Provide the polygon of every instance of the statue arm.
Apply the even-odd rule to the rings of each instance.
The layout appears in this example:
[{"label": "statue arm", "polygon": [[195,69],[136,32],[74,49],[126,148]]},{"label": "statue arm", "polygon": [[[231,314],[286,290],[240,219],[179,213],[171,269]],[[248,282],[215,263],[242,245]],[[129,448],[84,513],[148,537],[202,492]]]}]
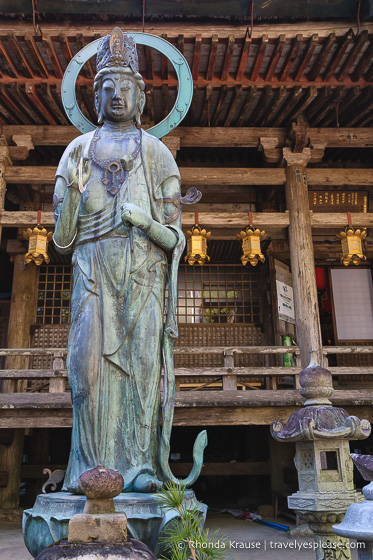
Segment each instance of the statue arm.
[{"label": "statue arm", "polygon": [[[82,157],[82,145],[80,144],[69,151],[70,145],[61,160],[56,177],[55,194],[54,198],[55,206],[55,219],[56,223],[54,236],[53,237],[56,248],[59,252],[64,254],[72,251],[72,246],[77,233],[77,226],[81,197],[90,175],[91,167],[90,159]],[[66,174],[70,183],[67,183]]]},{"label": "statue arm", "polygon": [[58,198],[59,201],[64,200],[55,208],[55,217],[56,221],[55,230],[53,238],[55,242],[56,249],[63,254],[70,253],[72,250],[72,245],[76,234],[81,195],[80,191],[72,188],[67,188],[66,180],[60,176],[56,177],[55,194]]}]

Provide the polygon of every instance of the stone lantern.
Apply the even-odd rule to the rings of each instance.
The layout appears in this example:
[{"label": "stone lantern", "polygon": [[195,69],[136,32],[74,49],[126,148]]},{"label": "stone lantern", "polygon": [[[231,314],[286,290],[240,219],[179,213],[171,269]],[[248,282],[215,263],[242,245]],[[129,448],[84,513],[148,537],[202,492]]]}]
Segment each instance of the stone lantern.
[{"label": "stone lantern", "polygon": [[299,491],[288,497],[288,507],[293,509],[305,519],[314,533],[316,556],[316,560],[346,560],[351,558],[348,539],[338,536],[333,532],[332,525],[342,520],[347,509],[351,504],[362,501],[362,495],[354,490],[353,481],[353,467],[349,452],[349,440],[364,439],[369,436],[371,429],[370,422],[347,414],[344,409],[332,406],[329,398],[333,392],[331,372],[317,365],[312,358],[309,366],[301,371],[299,378],[301,387],[299,391],[306,400],[302,409],[298,410],[291,415],[285,425],[280,421],[273,422],[271,426],[271,434],[279,442],[296,442],[296,450],[295,463],[298,473]]},{"label": "stone lantern", "polygon": [[365,499],[362,503],[352,504],[348,509],[345,518],[341,524],[332,526],[335,533],[343,537],[354,538],[358,540],[358,560],[373,560],[373,456],[356,454],[350,454],[355,465],[365,480],[371,482],[362,489]]}]

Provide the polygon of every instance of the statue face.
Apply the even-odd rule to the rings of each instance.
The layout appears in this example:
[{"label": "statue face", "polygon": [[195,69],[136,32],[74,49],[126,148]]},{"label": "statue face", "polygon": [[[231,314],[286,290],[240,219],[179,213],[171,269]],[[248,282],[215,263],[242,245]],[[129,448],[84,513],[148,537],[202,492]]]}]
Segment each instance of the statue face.
[{"label": "statue face", "polygon": [[103,78],[101,86],[101,112],[104,120],[115,122],[126,122],[134,120],[137,112],[137,83],[125,74],[115,73],[108,74]]}]

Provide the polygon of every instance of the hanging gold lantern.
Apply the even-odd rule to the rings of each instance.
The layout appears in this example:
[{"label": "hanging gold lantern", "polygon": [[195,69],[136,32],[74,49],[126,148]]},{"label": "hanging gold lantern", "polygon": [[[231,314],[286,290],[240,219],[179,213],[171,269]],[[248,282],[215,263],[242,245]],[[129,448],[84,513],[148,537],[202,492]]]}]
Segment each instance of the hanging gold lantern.
[{"label": "hanging gold lantern", "polygon": [[259,260],[264,263],[265,258],[261,251],[261,240],[266,236],[265,231],[260,232],[260,229],[255,229],[252,225],[252,214],[253,213],[249,212],[249,225],[244,232],[243,230],[238,234],[236,234],[236,238],[242,242],[242,248],[243,254],[241,257],[241,261],[244,266],[249,262],[252,266],[256,266]]},{"label": "hanging gold lantern", "polygon": [[195,225],[192,229],[192,231],[186,231],[187,245],[187,254],[185,258],[189,265],[193,265],[197,263],[201,265],[205,264],[207,259],[207,263],[211,258],[207,255],[207,241],[211,235],[211,232],[207,232],[198,225],[198,214],[196,211],[195,216]]},{"label": "hanging gold lantern", "polygon": [[51,232],[48,233],[46,229],[40,224],[41,218],[41,211],[38,211],[37,224],[34,229],[28,228],[24,235],[29,239],[28,251],[25,257],[26,264],[32,261],[39,267],[43,262],[49,263],[50,259],[47,253],[48,245],[52,238],[53,233]]},{"label": "hanging gold lantern", "polygon": [[361,229],[354,230],[352,226],[351,217],[351,213],[347,212],[349,225],[337,236],[337,239],[341,241],[342,249],[342,254],[341,261],[346,267],[351,263],[357,265],[366,260],[366,256],[363,254],[362,241],[366,238],[367,234],[366,229],[359,230]]}]

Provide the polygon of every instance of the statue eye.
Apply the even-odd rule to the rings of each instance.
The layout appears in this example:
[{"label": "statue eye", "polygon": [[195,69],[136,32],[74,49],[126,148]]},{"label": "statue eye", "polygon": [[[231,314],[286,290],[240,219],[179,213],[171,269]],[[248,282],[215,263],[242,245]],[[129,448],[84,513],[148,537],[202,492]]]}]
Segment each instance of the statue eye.
[{"label": "statue eye", "polygon": [[105,81],[103,84],[103,88],[106,90],[110,90],[114,89],[114,84],[110,81]]}]

